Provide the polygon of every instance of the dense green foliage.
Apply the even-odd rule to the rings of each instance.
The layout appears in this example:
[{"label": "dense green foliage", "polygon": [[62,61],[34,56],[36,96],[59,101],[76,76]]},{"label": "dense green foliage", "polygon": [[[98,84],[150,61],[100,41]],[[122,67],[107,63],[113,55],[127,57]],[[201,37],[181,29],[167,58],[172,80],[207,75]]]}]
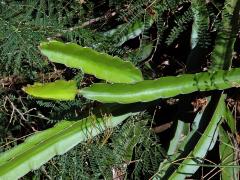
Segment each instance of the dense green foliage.
[{"label": "dense green foliage", "polygon": [[[88,90],[96,93],[94,87],[101,86],[109,92],[126,93],[131,100],[125,103],[144,101],[142,97],[134,96],[139,90],[148,91],[151,98],[159,84],[144,84],[146,82],[161,82],[166,78],[166,98],[146,104],[136,104],[124,105],[125,109],[130,110],[134,107],[135,112],[142,112],[129,118],[116,128],[102,128],[95,122],[86,127],[108,129],[100,136],[92,137],[78,145],[80,140],[67,141],[68,133],[80,131],[82,127],[73,127],[63,133],[61,141],[56,134],[52,140],[57,143],[68,142],[73,149],[61,156],[56,156],[47,163],[41,165],[57,154],[61,154],[69,149],[56,153],[58,148],[51,146],[51,139],[43,146],[57,150],[52,155],[45,147],[46,158],[36,162],[36,168],[42,165],[39,169],[30,172],[22,179],[116,179],[120,178],[133,179],[148,178],[163,179],[182,179],[188,176],[199,179],[218,174],[224,179],[238,178],[238,145],[237,116],[233,117],[227,105],[231,108],[230,99],[236,106],[239,95],[238,88],[222,91],[199,92],[188,95],[180,95],[199,90],[216,90],[239,86],[239,70],[227,71],[233,67],[239,67],[239,37],[235,37],[239,30],[239,18],[240,0],[215,1],[191,0],[159,0],[153,1],[145,0],[127,1],[119,0],[115,1],[61,0],[56,1],[36,0],[19,1],[3,0],[0,4],[0,107],[0,152],[7,151],[0,155],[0,165],[6,169],[0,169],[0,173],[16,173],[20,177],[35,167],[22,167],[26,171],[19,174],[10,167],[26,166],[30,155],[41,159],[41,154],[36,153],[41,147],[45,133],[52,132],[63,124],[73,123],[84,115],[91,117],[102,104],[81,97],[81,90],[86,90],[84,97],[105,102],[96,98],[89,97]],[[38,131],[44,131],[29,138],[37,141],[36,150],[25,156],[19,156],[18,152],[24,151],[24,147],[36,148],[29,140],[22,144],[26,137]],[[72,99],[72,101],[57,101],[33,98],[24,92],[31,94],[40,93],[36,97],[46,94],[44,98],[65,100]],[[48,43],[40,44],[49,40],[57,40],[61,46],[60,48],[48,48]],[[194,84],[183,81],[188,91],[184,91],[181,77],[190,77]],[[65,88],[57,88],[51,85],[43,86],[39,83],[55,82],[54,84]],[[75,47],[65,46],[66,41],[76,43],[81,46],[70,44]],[[77,46],[83,54],[71,53]],[[143,80],[141,73],[146,80],[135,84],[121,84]],[[161,94],[155,94],[154,98],[147,101],[162,98]],[[206,155],[212,152],[216,154],[216,159]],[[34,86],[21,89],[34,82],[39,82]],[[97,52],[102,52],[99,61],[96,60]],[[89,61],[85,49],[92,55]],[[65,82],[72,82],[72,87],[66,86]],[[137,92],[129,93],[132,86]],[[190,72],[194,75],[177,75]],[[137,84],[143,84],[140,88],[133,87]],[[107,89],[115,85],[117,90]],[[80,95],[76,95],[76,89],[80,89]],[[100,111],[101,118],[107,115]],[[111,85],[107,82],[122,83]],[[104,110],[108,109],[108,105],[103,105]],[[64,118],[74,120],[64,122]],[[113,113],[108,111],[107,118]],[[117,112],[121,105],[116,105]],[[110,102],[121,102],[116,99]],[[19,158],[17,162],[10,161]],[[240,113],[236,109],[234,114]],[[193,74],[202,71],[208,72]],[[83,63],[78,62],[79,57]],[[100,60],[106,58],[104,63]],[[75,122],[85,123],[81,120]],[[102,92],[106,97],[106,91]],[[9,151],[13,146],[17,146]]]}]

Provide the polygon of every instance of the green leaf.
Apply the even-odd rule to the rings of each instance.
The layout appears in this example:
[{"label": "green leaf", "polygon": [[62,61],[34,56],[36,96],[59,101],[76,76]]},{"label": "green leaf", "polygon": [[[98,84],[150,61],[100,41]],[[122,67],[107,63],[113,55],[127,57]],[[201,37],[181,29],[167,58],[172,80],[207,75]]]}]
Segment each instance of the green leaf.
[{"label": "green leaf", "polygon": [[126,58],[135,62],[133,63],[138,63],[147,59],[151,54],[154,49],[154,44],[152,42],[148,42],[144,40],[142,40],[141,43],[140,47],[135,51],[128,52],[128,58]]},{"label": "green leaf", "polygon": [[54,127],[44,131],[36,133],[36,134],[30,137],[23,143],[10,150],[5,152],[1,154],[0,159],[0,180],[9,180],[16,179],[21,177],[30,171],[38,168],[49,160],[56,155],[60,155],[66,152],[75,146],[79,143],[95,136],[101,133],[106,129],[115,127],[123,121],[135,113],[126,113],[126,114],[115,116],[98,117],[94,116],[90,116],[78,121],[67,121],[65,120],[59,123]]},{"label": "green leaf", "polygon": [[58,100],[74,100],[76,95],[78,91],[76,83],[77,82],[73,80],[69,81],[61,80],[57,80],[57,81],[49,83],[44,83],[46,84],[40,83],[34,83],[34,85],[29,85],[25,87],[22,88],[26,93],[35,97],[47,99]]},{"label": "green leaf", "polygon": [[190,176],[195,173],[200,166],[201,165],[198,166],[202,161],[206,154],[210,149],[210,147],[213,147],[214,142],[218,134],[219,125],[220,121],[224,114],[224,109],[225,104],[224,100],[226,96],[222,95],[218,102],[218,104],[210,121],[207,127],[199,140],[194,148],[189,154],[186,158],[181,164],[175,172],[171,175],[169,179],[178,180],[185,179],[185,177]]},{"label": "green leaf", "polygon": [[143,32],[151,27],[154,22],[154,18],[150,16],[147,16],[145,20],[144,18],[144,22],[139,20],[135,21],[136,22],[131,22],[129,26],[128,23],[122,24],[120,25],[116,28],[111,30],[104,33],[105,36],[112,38],[116,38],[118,41],[116,46],[120,46],[125,43],[125,42],[138,36],[143,33]]},{"label": "green leaf", "polygon": [[40,48],[41,52],[48,57],[50,61],[58,63],[64,64],[69,67],[73,68],[77,68],[81,69],[85,73],[94,75],[98,78],[105,80],[109,82],[120,83],[131,83],[143,80],[143,78],[140,70],[135,67],[130,62],[124,61],[118,57],[113,57],[109,55],[104,53],[100,53],[89,48],[83,47],[73,43],[69,43],[65,44],[61,42],[55,41],[51,41],[49,42],[45,42],[41,43]]},{"label": "green leaf", "polygon": [[211,67],[213,71],[220,69],[226,69],[230,68],[232,62],[232,58],[233,54],[232,53],[234,50],[234,46],[236,39],[236,35],[238,31],[239,23],[239,22],[240,0],[231,0],[229,1],[225,1],[224,7],[222,13],[222,17],[221,27],[218,32],[216,40],[216,44],[212,53],[211,57],[212,63],[212,67]]},{"label": "green leaf", "polygon": [[[225,121],[230,129],[231,132],[228,132],[221,126],[219,130],[219,143],[220,141],[219,148],[219,153],[222,167],[223,166],[229,165],[233,165],[237,166],[238,164],[237,155],[235,152],[235,147],[233,137],[233,135],[237,132],[236,127],[236,121],[226,104],[225,106],[225,112],[224,117]],[[238,179],[238,176],[239,172],[237,169],[230,167],[225,167],[221,168],[221,179],[225,180],[232,179]],[[232,139],[230,134],[230,133],[232,133]]]},{"label": "green leaf", "polygon": [[176,154],[179,147],[182,143],[185,138],[189,132],[188,133],[189,129],[189,123],[184,122],[180,120],[178,120],[176,127],[175,133],[173,138],[171,139],[168,150],[167,155],[171,156],[172,155]]},{"label": "green leaf", "polygon": [[203,41],[203,43],[207,43],[207,39],[202,39],[207,37],[205,36],[208,35],[208,27],[210,23],[209,21],[208,10],[207,12],[206,2],[202,0],[192,0],[191,3],[191,7],[193,14],[193,21],[191,37],[191,49],[193,49],[195,48],[197,44],[202,43],[201,41]]},{"label": "green leaf", "polygon": [[231,112],[227,106],[226,105],[226,110],[224,116],[225,120],[227,124],[231,130],[231,131],[233,134],[237,133],[236,120],[233,116],[232,112]]},{"label": "green leaf", "polygon": [[[175,166],[172,162],[182,158],[181,155],[183,152],[185,155],[186,149],[190,151],[188,146],[187,145],[191,140],[195,142],[194,135],[198,130],[201,118],[202,118],[204,112],[198,112],[197,115],[196,115],[191,127],[192,130],[189,132],[185,132],[185,129],[188,129],[188,125],[187,123],[182,121],[178,121],[177,128],[174,136],[170,143],[170,146],[169,146],[167,155],[169,156],[161,163],[157,172],[154,176],[154,180],[160,179],[164,177],[165,176],[167,171],[171,168],[174,167],[175,169],[178,168],[173,166]],[[178,142],[175,142],[180,139],[181,135],[179,134],[182,133],[185,135],[184,139]],[[181,130],[182,130],[180,133],[178,132]]]},{"label": "green leaf", "polygon": [[[221,127],[220,126],[219,133],[219,143],[220,141],[219,147],[219,151],[221,163],[221,165],[233,165],[237,166],[238,165],[238,161],[235,150],[233,142],[228,133]],[[224,180],[235,179],[239,179],[238,177],[239,171],[238,169],[231,167],[225,167],[221,168],[221,179]]]}]

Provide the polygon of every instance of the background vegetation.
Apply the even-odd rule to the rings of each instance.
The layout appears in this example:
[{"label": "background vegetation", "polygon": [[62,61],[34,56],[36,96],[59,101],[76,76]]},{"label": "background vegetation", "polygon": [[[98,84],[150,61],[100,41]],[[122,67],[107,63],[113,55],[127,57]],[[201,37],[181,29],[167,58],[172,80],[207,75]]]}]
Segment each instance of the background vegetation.
[{"label": "background vegetation", "polygon": [[[42,0],[1,0],[0,5],[0,65],[0,152],[6,151],[12,147],[23,142],[25,138],[35,132],[44,130],[56,124],[59,120],[73,118],[82,113],[91,111],[100,104],[85,99],[79,96],[76,100],[65,102],[35,99],[25,94],[21,89],[25,85],[35,82],[50,82],[60,79],[76,79],[80,88],[100,81],[93,76],[84,74],[80,70],[66,67],[66,66],[48,61],[46,57],[42,56],[38,47],[40,42],[54,39],[65,42],[75,42],[82,46],[90,47],[100,52],[105,52],[111,55],[118,56],[131,62],[141,69],[145,79],[153,79],[164,76],[174,76],[184,73],[194,73],[204,71],[214,71],[214,69],[226,69],[230,67],[239,67],[240,49],[239,19],[235,17],[239,12],[240,1],[201,1],[176,0],[158,1],[140,0],[132,1],[116,0],[101,0],[96,2],[88,0],[58,0],[54,1]],[[168,152],[171,140],[174,136],[180,120],[189,125],[193,122],[196,115],[202,112],[208,101],[207,96],[219,94],[218,90],[204,93],[197,92],[183,97],[181,96],[157,101],[154,106],[127,120],[119,127],[108,130],[103,134],[77,146],[62,156],[57,156],[37,170],[29,173],[21,179],[149,179],[157,173],[161,163],[169,159]],[[239,152],[239,133],[238,129],[239,101],[239,88],[225,91],[227,95],[226,102],[231,112],[229,116],[234,118],[234,125],[237,130],[233,132],[229,130],[227,123],[223,126],[223,130],[236,157],[233,164],[238,166]],[[193,177],[198,179],[203,178],[210,179],[214,176],[219,178],[223,169],[215,166],[221,164],[221,153],[219,149],[222,140],[219,136],[216,144],[201,163],[207,165],[200,168]],[[224,59],[228,60],[223,63],[218,61],[222,56],[226,50]],[[232,14],[228,13],[233,8]],[[231,6],[235,2],[235,7]]]}]

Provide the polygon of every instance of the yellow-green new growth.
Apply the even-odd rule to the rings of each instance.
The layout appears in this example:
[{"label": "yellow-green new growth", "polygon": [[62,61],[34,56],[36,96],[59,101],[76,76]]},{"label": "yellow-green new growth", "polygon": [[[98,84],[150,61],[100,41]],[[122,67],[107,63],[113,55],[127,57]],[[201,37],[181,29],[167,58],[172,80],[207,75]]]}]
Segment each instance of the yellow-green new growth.
[{"label": "yellow-green new growth", "polygon": [[44,42],[40,44],[40,49],[42,53],[48,57],[50,61],[58,63],[64,64],[69,67],[73,68],[77,68],[81,69],[84,73],[91,74],[97,77],[97,78],[105,80],[109,82],[116,83],[132,83],[137,82],[143,80],[142,74],[140,70],[134,66],[131,62],[124,61],[118,57],[114,57],[109,55],[105,53],[100,53],[90,48],[80,46],[76,44],[72,43],[68,43],[66,44],[61,42],[55,41],[51,41],[49,42]]},{"label": "yellow-green new growth", "polygon": [[35,97],[47,99],[58,100],[74,100],[78,90],[77,89],[76,81],[73,80],[69,81],[61,80],[57,80],[57,81],[50,83],[44,83],[46,84],[40,83],[34,83],[34,85],[29,85],[27,86],[22,88],[26,93]]}]

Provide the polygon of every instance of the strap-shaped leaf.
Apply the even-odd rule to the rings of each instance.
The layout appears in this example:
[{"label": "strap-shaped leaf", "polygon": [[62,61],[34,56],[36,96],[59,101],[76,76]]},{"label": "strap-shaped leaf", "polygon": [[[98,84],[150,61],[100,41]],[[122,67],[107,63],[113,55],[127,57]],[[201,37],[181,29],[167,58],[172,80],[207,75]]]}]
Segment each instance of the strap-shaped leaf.
[{"label": "strap-shaped leaf", "polygon": [[235,153],[236,149],[235,149],[236,144],[231,136],[231,134],[235,134],[237,132],[236,125],[236,121],[232,113],[229,108],[225,104],[225,112],[224,117],[225,121],[230,129],[230,131],[229,132],[222,127],[224,126],[220,126],[219,131],[219,153],[221,164],[223,167],[222,169],[221,167],[221,178],[222,180],[235,179],[240,179],[238,178],[239,174],[239,169],[230,167],[224,167],[225,166],[233,165],[234,166],[238,166],[239,164],[238,160],[237,153]]},{"label": "strap-shaped leaf", "polygon": [[224,114],[225,108],[225,104],[224,100],[226,96],[222,95],[219,100],[217,106],[209,123],[207,127],[201,136],[201,137],[194,148],[185,159],[178,168],[169,178],[169,179],[174,180],[183,180],[188,176],[190,176],[194,174],[200,166],[197,165],[202,162],[202,160],[205,156],[208,151],[211,150],[216,141],[216,137],[218,136],[219,123]]},{"label": "strap-shaped leaf", "polygon": [[[176,169],[178,167],[172,163],[178,161],[178,159],[182,159],[182,153],[186,154],[186,149],[190,151],[188,146],[186,145],[191,141],[196,141],[196,138],[194,138],[194,133],[195,135],[197,131],[198,133],[200,121],[202,119],[204,112],[198,112],[192,124],[191,131],[189,132],[185,132],[185,125],[188,129],[188,127],[187,123],[180,121],[178,121],[178,122],[175,134],[173,138],[170,143],[167,154],[169,157],[167,158],[161,163],[157,172],[154,176],[153,180],[163,179],[163,178],[170,169],[172,168]],[[181,130],[182,128],[182,132],[179,133],[178,131]],[[186,135],[186,137],[182,137],[182,135]]]},{"label": "strap-shaped leaf", "polygon": [[226,110],[224,116],[225,121],[230,129],[231,131],[231,133],[236,134],[237,132],[237,123],[235,118],[233,114],[230,110],[228,106],[226,106]]},{"label": "strap-shaped leaf", "polygon": [[148,16],[146,18],[145,16],[144,22],[139,20],[135,21],[130,24],[127,23],[119,25],[117,28],[111,30],[104,33],[105,36],[112,38],[118,41],[116,46],[120,46],[125,43],[125,42],[138,36],[151,27],[154,22],[154,17]]},{"label": "strap-shaped leaf", "polygon": [[69,43],[65,44],[61,42],[55,41],[51,41],[49,42],[45,42],[41,43],[40,48],[41,52],[49,58],[53,62],[64,64],[69,67],[82,69],[83,72],[94,75],[98,78],[103,79],[109,82],[120,83],[131,83],[143,80],[143,78],[140,70],[133,66],[133,64],[127,61],[124,61],[118,57],[113,57],[109,55],[104,53],[100,53],[90,48],[82,47],[78,45],[73,43]]},{"label": "strap-shaped leaf", "polygon": [[95,136],[104,131],[105,129],[115,127],[123,121],[135,113],[128,113],[116,116],[100,117],[90,116],[81,120],[75,121],[63,121],[59,123],[54,127],[45,131],[37,133],[29,138],[23,143],[10,150],[0,154],[0,180],[11,180],[16,179],[21,177],[30,171],[38,168],[49,160],[56,155],[60,155],[66,152],[75,146],[79,143]]},{"label": "strap-shaped leaf", "polygon": [[[237,154],[236,152],[234,143],[230,136],[230,134],[226,131],[225,131],[223,127],[220,127],[219,130],[219,143],[220,141],[219,148],[219,152],[221,163],[222,166],[226,165],[226,166],[230,165],[239,166]],[[239,169],[230,167],[224,167],[222,168],[221,169],[221,180],[238,179],[239,179]]]},{"label": "strap-shaped leaf", "polygon": [[175,77],[172,76],[160,78],[156,80],[147,80],[135,83],[136,84],[122,84],[124,83],[114,84],[98,83],[94,84],[90,87],[84,88],[80,90],[80,94],[89,99],[96,100],[105,103],[122,103],[124,104],[138,102],[146,102],[155,100],[161,98],[167,98],[175,96],[181,94],[185,94],[197,91],[221,90],[226,89],[232,87],[238,87],[240,82],[240,68],[236,68],[229,71],[219,70],[214,73],[205,72],[193,74],[186,74]]},{"label": "strap-shaped leaf", "polygon": [[73,80],[69,81],[61,80],[57,80],[57,81],[49,83],[41,84],[43,83],[34,83],[34,85],[29,85],[23,88],[23,89],[26,93],[35,97],[47,99],[58,100],[74,100],[75,97],[78,91],[77,88],[76,83],[77,82]]}]

